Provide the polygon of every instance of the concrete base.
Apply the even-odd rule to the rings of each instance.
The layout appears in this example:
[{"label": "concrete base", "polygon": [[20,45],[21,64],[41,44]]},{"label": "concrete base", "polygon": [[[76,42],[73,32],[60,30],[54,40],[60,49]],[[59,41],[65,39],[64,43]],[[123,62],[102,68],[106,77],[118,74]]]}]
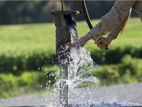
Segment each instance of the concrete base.
[{"label": "concrete base", "polygon": [[[89,88],[90,94],[88,94],[88,88],[76,89],[75,89],[73,93],[76,93],[76,99],[71,93],[70,98],[71,99],[72,99],[74,98],[75,99],[69,102],[70,103],[69,107],[72,107],[72,105],[75,107],[114,107],[123,107],[124,104],[124,107],[128,106],[133,105],[137,106],[137,104],[141,105],[142,103],[142,83],[138,83],[136,84],[123,85],[113,86],[99,87],[93,88]],[[59,94],[55,93],[49,93],[51,94],[47,94],[39,96],[26,96],[18,97],[10,99],[0,99],[0,107],[6,107],[10,106],[23,107],[61,107],[59,99]],[[82,103],[79,103],[80,102]]]}]

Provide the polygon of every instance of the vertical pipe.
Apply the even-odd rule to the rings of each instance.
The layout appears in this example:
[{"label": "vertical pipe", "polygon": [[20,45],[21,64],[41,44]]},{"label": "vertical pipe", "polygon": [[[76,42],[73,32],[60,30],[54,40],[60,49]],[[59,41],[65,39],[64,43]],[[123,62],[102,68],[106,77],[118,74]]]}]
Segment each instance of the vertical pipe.
[{"label": "vertical pipe", "polygon": [[[57,53],[59,48],[60,50],[60,46],[69,42],[70,42],[70,35],[68,30],[66,26],[66,24],[64,18],[64,13],[61,11],[56,11],[52,12],[52,13],[54,17],[54,21],[56,28],[56,51]],[[68,80],[68,65],[60,64],[60,77],[61,81],[60,86],[60,103],[65,107],[69,106],[68,105],[68,86],[66,82],[68,82],[65,80]]]},{"label": "vertical pipe", "polygon": [[89,28],[92,29],[93,27],[93,25],[91,23],[90,18],[87,7],[85,0],[75,0],[74,3],[75,6],[74,9],[80,11],[81,15],[82,13],[87,23]]},{"label": "vertical pipe", "polygon": [[68,107],[68,86],[67,82],[68,78],[68,66],[66,65],[61,65],[60,68],[60,75],[61,79],[60,88],[61,86],[60,93],[60,102],[64,107]]},{"label": "vertical pipe", "polygon": [[[59,48],[60,50],[60,46],[64,45],[62,44],[68,44],[66,43],[71,42],[72,38],[71,40],[71,34],[69,30],[69,23],[73,21],[72,19],[75,19],[71,17],[74,16],[78,13],[77,12],[71,11],[52,11],[51,13],[54,17],[54,21],[56,28],[56,51],[57,53]],[[67,85],[68,75],[69,70],[68,68],[68,64],[60,64],[60,76],[61,80],[60,87],[61,88],[60,91],[60,102],[64,107],[68,107],[68,83]],[[65,17],[68,16],[70,17]]]},{"label": "vertical pipe", "polygon": [[64,11],[63,2],[63,0],[61,0],[61,11]]}]

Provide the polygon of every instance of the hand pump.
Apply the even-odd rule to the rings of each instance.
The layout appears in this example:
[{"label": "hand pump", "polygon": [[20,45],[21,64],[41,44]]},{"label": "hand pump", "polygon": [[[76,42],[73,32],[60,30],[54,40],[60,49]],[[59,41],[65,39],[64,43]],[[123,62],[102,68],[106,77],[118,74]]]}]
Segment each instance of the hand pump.
[{"label": "hand pump", "polygon": [[[63,47],[69,42],[74,42],[74,38],[71,35],[68,27],[71,21],[73,25],[76,25],[75,18],[78,13],[79,15],[79,12],[84,14],[84,16],[87,22],[90,29],[92,29],[92,25],[90,21],[90,17],[89,17],[85,2],[84,0],[80,0],[74,1],[75,7],[74,5],[75,9],[76,10],[69,11],[65,11],[64,9],[63,0],[61,0],[61,10],[56,11],[52,11],[51,14],[53,15],[54,21],[56,28],[56,52],[58,55],[58,49],[60,49],[62,45],[62,47]],[[70,65],[66,64],[60,63],[60,76],[61,80],[60,89],[61,87],[60,92],[60,100],[61,104],[65,107],[68,107],[68,83],[67,85],[68,75],[69,70],[68,67]],[[62,57],[65,58],[65,56]],[[63,49],[65,48],[61,48]]]}]

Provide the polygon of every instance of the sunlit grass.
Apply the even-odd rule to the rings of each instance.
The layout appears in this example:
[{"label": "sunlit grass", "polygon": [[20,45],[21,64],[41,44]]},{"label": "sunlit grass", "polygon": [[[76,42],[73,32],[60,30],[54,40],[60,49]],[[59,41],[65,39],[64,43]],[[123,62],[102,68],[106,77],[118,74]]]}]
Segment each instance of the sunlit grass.
[{"label": "sunlit grass", "polygon": [[[53,23],[46,23],[44,24],[28,24],[14,25],[10,25],[0,26],[0,54],[4,53],[5,54],[13,53],[14,54],[29,54],[33,52],[34,51],[47,51],[47,53],[54,53],[55,51],[55,27]],[[118,35],[120,36],[111,44],[110,48],[119,47],[123,47],[127,45],[130,46],[130,45],[136,47],[142,46],[142,41],[141,43],[142,37],[142,29],[141,31],[142,25],[139,19],[137,18],[131,18],[127,25],[125,30],[122,35]],[[86,34],[89,30],[87,26],[86,22],[82,21],[81,22],[77,22],[77,24],[79,36],[82,36]],[[89,41],[86,46],[87,48],[92,49],[99,49],[94,45],[93,41]],[[93,25],[95,25],[98,21],[99,20],[92,20]]]},{"label": "sunlit grass", "polygon": [[[14,25],[10,25],[0,26],[0,54],[5,54],[13,56],[24,54],[28,55],[31,54],[36,51],[37,52],[47,52],[47,56],[49,54],[53,54],[55,51],[55,27],[53,23],[47,23],[43,24],[28,24]],[[124,47],[129,46],[138,47],[142,47],[142,41],[141,43],[142,37],[142,25],[139,19],[137,18],[131,18],[125,30],[122,35],[118,35],[120,36],[115,40],[113,42],[109,48]],[[24,73],[20,75],[22,76],[13,76],[10,74],[1,74],[1,78],[4,78],[1,80],[2,85],[0,87],[1,92],[3,93],[0,97],[8,97],[12,96],[12,91],[19,90],[21,90],[20,89],[17,83],[21,81],[22,83],[27,84],[30,86],[32,83],[36,86],[35,80],[31,77],[29,76],[33,76],[33,72],[34,74],[36,79],[40,79],[40,74],[39,77],[35,71],[31,72],[27,71],[29,72],[21,71]],[[77,22],[77,25],[79,36],[82,36],[86,34],[89,30],[89,29],[85,21],[80,21],[82,22]],[[108,70],[108,74],[109,74],[109,70],[113,71],[113,68],[118,66],[120,64],[116,65],[108,65],[102,68],[101,68],[103,73],[101,74],[99,70],[100,75],[102,75],[106,74],[108,78],[112,76],[111,75],[107,75],[106,70]],[[90,51],[100,49],[95,46],[93,42],[94,41],[89,41],[86,46],[86,48]],[[127,73],[126,76],[123,76],[124,80],[128,80],[129,83],[130,79],[133,83],[132,77],[128,78],[127,76],[129,76]],[[13,85],[13,89],[9,88],[7,88],[6,83],[6,82],[10,83]],[[98,21],[99,20],[92,20],[93,25],[95,25]],[[24,91],[16,91],[17,93],[15,94],[19,95]],[[108,80],[107,82],[103,77],[104,83],[111,82]],[[131,61],[126,61],[130,63],[135,59],[131,59]],[[46,71],[54,71],[52,68]],[[136,64],[136,65],[141,64],[141,61]],[[119,70],[118,71],[114,71],[114,74],[118,72]],[[120,83],[122,78],[121,76],[120,81]],[[58,68],[56,71],[59,71]],[[137,63],[137,59],[135,62]],[[5,86],[7,90],[5,90]],[[3,82],[2,80],[6,80],[4,81]],[[50,67],[46,67],[49,68],[51,68]],[[93,72],[96,73],[96,72],[97,71]],[[4,86],[4,88],[1,87]]]}]

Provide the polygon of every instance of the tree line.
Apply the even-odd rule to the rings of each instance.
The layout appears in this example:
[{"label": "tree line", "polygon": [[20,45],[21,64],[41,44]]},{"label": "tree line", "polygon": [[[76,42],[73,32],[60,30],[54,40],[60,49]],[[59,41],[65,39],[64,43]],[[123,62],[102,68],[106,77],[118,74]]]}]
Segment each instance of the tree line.
[{"label": "tree line", "polygon": [[[55,1],[51,0],[45,1],[38,0],[40,1],[33,1],[23,0],[21,1],[0,1],[0,24],[10,24],[27,23],[35,23],[48,22],[52,21],[52,17],[50,13],[51,10],[59,10],[61,9],[61,5],[60,1]],[[99,18],[105,14],[107,12],[108,12],[111,7],[113,3],[113,1],[86,1],[89,12],[91,18]],[[66,1],[64,0],[64,6],[65,10],[72,10],[73,8],[73,1]],[[79,20],[83,20],[83,18],[80,14],[79,17],[76,18]]]}]

